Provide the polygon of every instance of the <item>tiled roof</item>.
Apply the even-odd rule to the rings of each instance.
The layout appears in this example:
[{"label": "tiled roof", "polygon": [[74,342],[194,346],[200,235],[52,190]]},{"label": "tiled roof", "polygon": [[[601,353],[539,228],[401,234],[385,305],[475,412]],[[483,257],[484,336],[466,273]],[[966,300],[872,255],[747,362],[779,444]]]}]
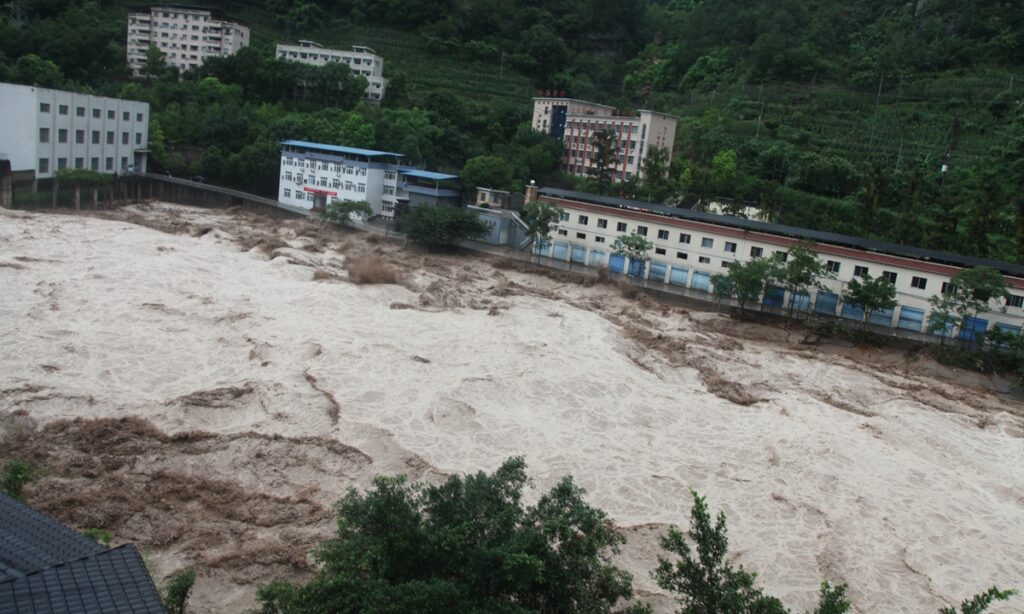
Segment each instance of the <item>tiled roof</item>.
[{"label": "tiled roof", "polygon": [[53,519],[28,507],[0,493],[0,614],[14,614],[155,613],[165,612],[158,592],[137,550],[131,544],[108,549]]}]

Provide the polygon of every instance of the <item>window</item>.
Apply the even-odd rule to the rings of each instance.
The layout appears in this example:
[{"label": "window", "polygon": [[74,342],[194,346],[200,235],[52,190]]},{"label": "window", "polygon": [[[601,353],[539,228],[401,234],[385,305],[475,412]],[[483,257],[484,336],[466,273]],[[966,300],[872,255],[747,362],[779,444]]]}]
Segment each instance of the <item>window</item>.
[{"label": "window", "polygon": [[49,173],[49,158],[39,158],[39,173]]},{"label": "window", "polygon": [[759,247],[751,247],[750,254],[752,258],[759,258],[763,256],[763,248]]},{"label": "window", "polygon": [[773,254],[776,259],[781,262],[786,262],[788,259],[788,253],[784,251],[774,251]]},{"label": "window", "polygon": [[699,263],[704,264],[709,264],[710,262],[710,258],[701,256],[700,258],[699,256]]},{"label": "window", "polygon": [[69,113],[69,106],[67,105],[59,105],[58,108],[58,113],[61,115],[68,115]]},{"label": "window", "polygon": [[67,158],[58,158],[57,165],[57,170],[63,170],[67,168]]},{"label": "window", "polygon": [[115,118],[115,111],[111,110],[108,110],[107,115],[107,119],[112,120],[116,119]]},{"label": "window", "polygon": [[913,288],[922,289],[922,290],[926,289],[927,283],[927,279],[925,278],[913,276],[912,278],[911,285]]},{"label": "window", "polygon": [[76,116],[80,117],[84,117],[85,115],[85,107],[76,107]]},{"label": "window", "polygon": [[93,109],[92,114],[93,118],[97,118],[97,119],[101,117],[101,110],[99,109]]},{"label": "window", "polygon": [[600,236],[596,236],[594,240],[598,243],[603,243],[605,242],[605,238]]},{"label": "window", "polygon": [[1011,307],[1015,307],[1019,308],[1024,307],[1024,296],[1010,294],[1007,299],[1007,306]]},{"label": "window", "polygon": [[106,143],[111,145],[114,144],[115,133],[112,131],[107,131],[106,138]]},{"label": "window", "polygon": [[90,169],[94,171],[99,171],[99,158],[97,157],[92,157],[90,160]]},{"label": "window", "polygon": [[286,189],[283,190],[283,196],[286,198],[290,198],[291,196],[291,190],[286,188]]},{"label": "window", "polygon": [[570,217],[569,218],[569,213],[563,211],[559,213],[559,217],[560,221],[566,222],[569,221]]},{"label": "window", "polygon": [[864,277],[869,273],[868,267],[858,265],[854,267],[854,277]]},{"label": "window", "polygon": [[112,157],[106,157],[105,162],[105,169],[109,171],[113,170],[114,168],[114,158]]},{"label": "window", "polygon": [[607,228],[607,219],[603,219],[599,218],[597,221],[597,227],[602,229]]},{"label": "window", "polygon": [[662,248],[655,248],[655,254],[660,255],[664,255],[666,254],[666,250]]},{"label": "window", "polygon": [[578,223],[581,225],[587,225],[589,220],[588,216],[584,215],[579,215],[578,218]]},{"label": "window", "polygon": [[721,264],[722,268],[728,268],[731,266],[731,262],[727,261],[722,261]]},{"label": "window", "polygon": [[136,116],[136,121],[141,122],[143,121],[143,114],[141,113],[137,113]]},{"label": "window", "polygon": [[619,232],[626,232],[627,230],[627,224],[623,222],[618,222],[616,225],[616,230]]},{"label": "window", "polygon": [[93,132],[92,130],[92,136],[91,140],[92,144],[99,144],[100,142],[100,133],[98,130],[94,130]]},{"label": "window", "polygon": [[48,143],[50,139],[50,133],[49,128],[39,128],[39,139],[41,143]]},{"label": "window", "polygon": [[733,242],[725,242],[724,249],[725,252],[734,253],[737,251],[737,244]]},{"label": "window", "polygon": [[645,226],[638,226],[637,229],[637,233],[641,236],[647,236],[648,228]]},{"label": "window", "polygon": [[567,236],[568,232],[567,230],[563,229],[558,229],[558,234],[562,236]]},{"label": "window", "polygon": [[713,248],[714,242],[715,241],[711,238],[702,238],[701,247],[704,248]]},{"label": "window", "polygon": [[58,129],[58,143],[68,143],[68,129]]},{"label": "window", "polygon": [[685,244],[689,244],[691,241],[691,235],[683,233],[680,233],[679,238],[679,242]]},{"label": "window", "polygon": [[122,135],[122,143],[123,145],[127,145],[129,144],[130,134],[129,132],[123,132]]},{"label": "window", "polygon": [[50,111],[50,104],[46,103],[40,103],[39,108],[40,106],[40,112],[43,113],[49,113]]},{"label": "window", "polygon": [[135,144],[137,145],[141,145],[142,138],[142,134],[140,133],[136,133],[135,136]]},{"label": "window", "polygon": [[126,111],[122,113],[122,119],[125,123],[130,121],[130,112]]},{"label": "window", "polygon": [[657,232],[657,236],[659,240],[668,240],[669,238],[669,231],[667,230],[658,230]]},{"label": "window", "polygon": [[122,170],[126,170],[128,166],[128,161],[127,157],[123,156],[122,155],[120,162],[120,167]]},{"label": "window", "polygon": [[830,260],[826,262],[826,272],[831,273],[838,274],[840,270],[840,263],[837,261],[832,261]]},{"label": "window", "polygon": [[895,272],[887,271],[883,271],[882,276],[888,279],[890,283],[895,284],[897,279],[897,275]]},{"label": "window", "polygon": [[84,158],[80,157],[76,157],[75,160],[74,166],[76,169],[80,169],[84,168]]},{"label": "window", "polygon": [[576,234],[576,238],[585,240],[586,239],[586,235],[585,233],[577,232]]}]

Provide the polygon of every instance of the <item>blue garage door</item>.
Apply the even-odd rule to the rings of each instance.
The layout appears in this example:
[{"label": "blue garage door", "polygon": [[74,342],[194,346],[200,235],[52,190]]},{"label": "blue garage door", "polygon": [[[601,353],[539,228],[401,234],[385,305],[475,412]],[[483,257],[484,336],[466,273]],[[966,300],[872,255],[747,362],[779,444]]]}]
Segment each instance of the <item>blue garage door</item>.
[{"label": "blue garage door", "polygon": [[772,307],[782,307],[784,303],[785,291],[784,289],[776,286],[768,286],[763,301],[765,305]]},{"label": "blue garage door", "polygon": [[605,252],[596,250],[592,250],[590,258],[590,266],[594,267],[598,267],[605,266],[606,262],[606,256]]},{"label": "blue garage door", "polygon": [[551,246],[551,242],[547,241],[537,241],[534,246],[534,252],[541,255],[548,256],[550,251]]},{"label": "blue garage door", "polygon": [[880,310],[873,312],[869,318],[870,323],[882,326],[891,327],[894,313],[893,307],[885,310]]},{"label": "blue garage door", "polygon": [[625,256],[614,254],[610,256],[609,264],[611,271],[616,273],[620,273],[624,272],[625,268],[625,263],[626,261]]},{"label": "blue garage door", "polygon": [[897,324],[897,328],[916,331],[921,331],[923,326],[924,316],[924,310],[901,306],[899,319]]},{"label": "blue garage door", "polygon": [[810,296],[806,293],[795,293],[791,299],[791,307],[796,311],[810,311]]},{"label": "blue garage door", "polygon": [[642,278],[644,275],[644,273],[646,262],[642,260],[631,260],[629,264],[629,276],[633,277]]},{"label": "blue garage door", "polygon": [[835,315],[838,302],[838,295],[833,293],[823,292],[819,292],[816,296],[814,309],[816,313],[825,314],[833,316]]},{"label": "blue garage door", "polygon": [[652,261],[650,264],[648,278],[649,280],[664,283],[667,271],[667,266],[663,263]]},{"label": "blue garage door", "polygon": [[552,258],[560,260],[568,260],[568,247],[569,247],[567,243],[555,242],[553,245],[553,253]]},{"label": "blue garage door", "polygon": [[963,328],[961,329],[959,337],[963,340],[973,341],[976,337],[976,335],[982,333],[987,330],[988,324],[988,320],[975,317],[969,317],[965,319]]},{"label": "blue garage door", "polygon": [[705,272],[693,272],[692,287],[699,290],[708,291],[710,284],[710,274]]},{"label": "blue garage door", "polygon": [[688,268],[672,267],[669,281],[671,285],[683,286],[687,286],[688,276]]},{"label": "blue garage door", "polygon": [[571,254],[571,261],[575,263],[586,264],[586,248],[582,246],[573,246]]},{"label": "blue garage door", "polygon": [[861,306],[844,303],[842,309],[842,317],[845,318],[859,321],[863,321],[863,310]]}]

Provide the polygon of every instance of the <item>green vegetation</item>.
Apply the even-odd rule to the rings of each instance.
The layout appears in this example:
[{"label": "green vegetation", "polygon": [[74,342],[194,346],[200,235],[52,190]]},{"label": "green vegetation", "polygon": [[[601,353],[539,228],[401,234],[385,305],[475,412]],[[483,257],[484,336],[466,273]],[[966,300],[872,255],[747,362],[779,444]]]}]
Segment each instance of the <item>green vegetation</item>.
[{"label": "green vegetation", "polygon": [[321,219],[337,224],[344,225],[348,225],[352,220],[352,215],[365,218],[370,218],[373,214],[372,207],[365,201],[343,201],[335,200],[328,204],[321,213]]},{"label": "green vegetation", "polygon": [[0,479],[0,491],[14,498],[21,500],[24,486],[38,479],[42,474],[41,470],[30,462],[18,459],[12,459],[5,464]]},{"label": "green vegetation", "polygon": [[433,248],[450,248],[465,240],[482,237],[489,232],[490,227],[478,217],[476,211],[448,206],[419,205],[412,208],[410,212],[401,219],[408,239],[416,243]]},{"label": "green vegetation", "polygon": [[628,235],[622,235],[616,238],[611,247],[614,254],[626,257],[630,264],[629,271],[629,275],[633,276],[635,272],[639,270],[639,266],[650,259],[649,252],[653,247],[653,243],[645,237],[634,232]]},{"label": "green vegetation", "polygon": [[860,308],[862,312],[862,321],[865,327],[870,320],[871,314],[893,308],[897,305],[895,285],[883,276],[873,278],[866,272],[860,280],[853,278],[847,285],[842,294],[844,303]]},{"label": "green vegetation", "polygon": [[163,602],[168,614],[186,614],[187,610],[186,607],[189,595],[196,579],[196,574],[194,570],[190,569],[186,569],[172,577],[163,590]]},{"label": "green vegetation", "polygon": [[551,233],[557,226],[563,212],[562,208],[545,201],[531,201],[526,203],[523,218],[527,225],[526,233],[533,241],[533,246],[542,245],[549,242]]},{"label": "green vegetation", "polygon": [[722,298],[733,298],[737,300],[741,312],[745,309],[748,303],[759,302],[778,265],[777,260],[765,258],[755,258],[747,261],[735,261],[730,265],[728,274],[714,274],[711,278],[715,293]]},{"label": "green vegetation", "polygon": [[452,476],[440,485],[408,484],[403,477],[377,477],[372,488],[363,495],[352,489],[338,504],[338,537],[323,544],[313,553],[318,565],[317,575],[305,585],[277,581],[257,591],[262,614],[424,612],[498,612],[525,614],[532,612],[611,612],[618,601],[632,596],[632,577],[607,561],[625,540],[604,512],[583,501],[584,492],[567,476],[530,507],[523,504],[523,488],[529,483],[523,458],[511,458],[491,474]]},{"label": "green vegetation", "polygon": [[109,547],[113,537],[111,533],[105,530],[97,528],[86,528],[81,531],[83,535],[97,542]]}]

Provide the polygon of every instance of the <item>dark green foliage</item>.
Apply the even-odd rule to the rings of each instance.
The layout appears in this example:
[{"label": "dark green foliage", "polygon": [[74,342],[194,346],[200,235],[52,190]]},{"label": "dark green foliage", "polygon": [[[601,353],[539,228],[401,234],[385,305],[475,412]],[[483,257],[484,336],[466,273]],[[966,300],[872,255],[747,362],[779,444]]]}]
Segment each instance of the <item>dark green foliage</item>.
[{"label": "dark green foliage", "polygon": [[735,261],[730,265],[728,274],[716,274],[711,277],[715,293],[724,298],[736,298],[742,311],[746,306],[750,302],[758,302],[777,267],[777,261],[765,258],[755,258],[745,261]]},{"label": "dark green foliage", "polygon": [[0,491],[10,496],[20,500],[22,497],[22,491],[25,485],[39,478],[42,474],[39,468],[29,462],[18,459],[11,459],[4,465],[2,476],[0,476]]},{"label": "dark green foliage", "polygon": [[108,547],[113,538],[112,534],[105,530],[96,528],[87,528],[82,530],[82,534],[91,539]]},{"label": "dark green foliage", "polygon": [[844,614],[848,612],[852,605],[850,601],[846,596],[847,585],[843,584],[833,587],[829,582],[824,581],[821,586],[818,605],[813,614]]},{"label": "dark green foliage", "polygon": [[996,601],[1006,601],[1017,592],[1013,590],[1001,590],[997,587],[993,586],[985,592],[964,601],[961,605],[959,612],[954,607],[947,607],[940,610],[939,614],[981,614],[987,611],[989,606]]},{"label": "dark green foliage", "polygon": [[338,537],[322,545],[313,553],[321,567],[316,577],[304,586],[277,582],[259,589],[260,612],[264,614],[291,613],[512,612],[610,612],[618,599],[632,597],[631,576],[606,561],[625,540],[603,512],[584,503],[582,490],[566,477],[533,506],[523,506],[522,491],[528,480],[522,458],[509,459],[493,473],[450,477],[441,485],[409,484],[401,477],[377,477],[371,490],[361,494],[352,489],[338,504]]},{"label": "dark green foliage", "polygon": [[555,229],[563,211],[560,207],[546,201],[531,201],[525,204],[525,210],[522,216],[527,225],[526,233],[537,244],[548,241],[552,230]]},{"label": "dark green foliage", "polygon": [[186,614],[186,607],[189,595],[196,579],[196,572],[191,569],[187,569],[175,575],[165,587],[163,593],[163,602],[169,614]]},{"label": "dark green foliage", "polygon": [[887,309],[891,309],[897,305],[896,296],[896,288],[888,279],[882,276],[872,278],[869,274],[865,273],[862,279],[853,278],[847,285],[842,294],[843,302],[863,309],[863,323],[867,323],[873,313]]},{"label": "dark green foliage", "polygon": [[413,208],[402,220],[408,237],[411,241],[430,247],[452,247],[464,240],[482,237],[489,232],[489,226],[480,219],[475,211],[451,206],[443,206],[420,205]]},{"label": "dark green foliage", "polygon": [[341,201],[335,200],[328,204],[321,213],[321,219],[338,224],[345,225],[349,224],[352,220],[352,214],[366,218],[373,216],[373,210],[369,203],[365,201]]},{"label": "dark green foliage", "polygon": [[460,178],[463,188],[467,193],[475,194],[476,188],[480,187],[504,190],[515,189],[519,187],[513,181],[513,169],[503,158],[496,156],[478,156],[467,160],[460,174]]},{"label": "dark green foliage", "polygon": [[[635,233],[627,235],[622,235],[616,238],[611,247],[614,254],[624,256],[632,263],[645,262],[650,259],[649,252],[653,247],[653,243],[645,237]],[[632,273],[633,267],[629,267]]]}]

